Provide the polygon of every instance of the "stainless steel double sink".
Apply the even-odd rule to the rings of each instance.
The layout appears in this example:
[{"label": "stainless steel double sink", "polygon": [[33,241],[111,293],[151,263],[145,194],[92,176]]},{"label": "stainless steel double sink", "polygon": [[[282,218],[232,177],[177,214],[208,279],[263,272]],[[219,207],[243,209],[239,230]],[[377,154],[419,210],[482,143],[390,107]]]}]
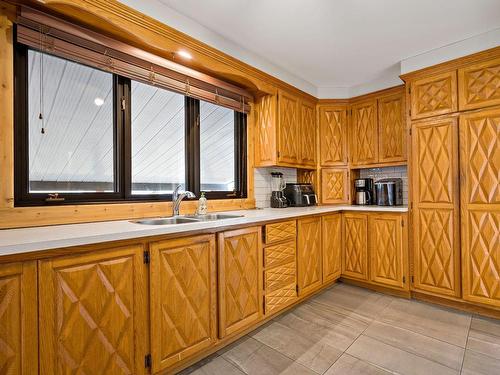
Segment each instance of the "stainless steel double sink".
[{"label": "stainless steel double sink", "polygon": [[139,220],[131,221],[133,223],[147,225],[171,225],[192,223],[199,222],[215,221],[243,217],[243,215],[217,214],[208,214],[206,215],[193,215],[177,216],[166,218],[159,218],[143,219]]}]

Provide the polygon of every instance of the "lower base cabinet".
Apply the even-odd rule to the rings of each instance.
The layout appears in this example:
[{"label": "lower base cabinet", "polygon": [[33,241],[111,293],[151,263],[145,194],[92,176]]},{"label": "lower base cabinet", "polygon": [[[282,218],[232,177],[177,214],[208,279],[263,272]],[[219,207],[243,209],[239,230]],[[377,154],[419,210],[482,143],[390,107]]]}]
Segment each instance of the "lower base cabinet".
[{"label": "lower base cabinet", "polygon": [[336,214],[326,215],[321,218],[322,234],[322,277],[323,283],[334,281],[340,277],[342,269],[342,213],[334,213]]},{"label": "lower base cabinet", "polygon": [[320,288],[322,284],[322,264],[321,241],[321,217],[313,217],[311,218],[305,218],[297,220],[297,255],[298,295],[301,296],[311,293]]},{"label": "lower base cabinet", "polygon": [[342,276],[344,276],[360,280],[368,280],[368,214],[352,213],[345,213],[343,217],[343,236],[344,242],[343,247]]},{"label": "lower base cabinet", "polygon": [[59,257],[39,262],[39,326],[40,374],[46,375],[75,373],[84,374],[143,374],[148,370],[144,367],[148,336],[146,292],[147,288],[146,273],[148,268],[143,262],[143,245],[129,245],[81,255]]},{"label": "lower base cabinet", "polygon": [[249,327],[260,320],[263,314],[262,292],[263,288],[263,280],[261,227],[253,227],[243,229],[218,233],[218,278],[219,337],[223,338]]},{"label": "lower base cabinet", "polygon": [[0,365],[0,373],[8,375],[29,375],[38,373],[38,328],[37,321],[38,317],[37,310],[37,272],[36,261],[0,265]]},{"label": "lower base cabinet", "polygon": [[217,302],[216,290],[217,286],[216,256],[215,235],[204,235],[179,239],[154,242],[150,244],[150,308],[152,372],[155,373],[169,368],[183,360],[215,344],[217,340],[216,318]]}]

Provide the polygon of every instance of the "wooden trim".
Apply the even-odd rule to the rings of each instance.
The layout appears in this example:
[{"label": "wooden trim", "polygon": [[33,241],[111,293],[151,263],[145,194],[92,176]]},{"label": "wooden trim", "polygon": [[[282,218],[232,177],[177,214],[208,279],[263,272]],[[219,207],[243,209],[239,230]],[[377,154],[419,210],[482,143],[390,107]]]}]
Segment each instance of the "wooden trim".
[{"label": "wooden trim", "polygon": [[343,283],[360,287],[372,290],[377,292],[391,295],[404,298],[411,299],[411,295],[410,291],[406,290],[402,290],[397,288],[392,288],[375,284],[369,281],[364,281],[357,279],[352,279],[343,275],[343,276],[338,280]]},{"label": "wooden trim", "polygon": [[350,104],[352,104],[380,98],[382,96],[387,96],[399,93],[401,93],[405,86],[406,85],[403,84],[395,86],[389,88],[380,90],[354,97],[350,98],[349,100]]},{"label": "wooden trim", "polygon": [[408,164],[407,161],[399,161],[395,162],[386,162],[382,163],[364,164],[349,165],[350,169],[353,170],[357,169],[374,168],[390,167],[397,166],[403,166]]}]

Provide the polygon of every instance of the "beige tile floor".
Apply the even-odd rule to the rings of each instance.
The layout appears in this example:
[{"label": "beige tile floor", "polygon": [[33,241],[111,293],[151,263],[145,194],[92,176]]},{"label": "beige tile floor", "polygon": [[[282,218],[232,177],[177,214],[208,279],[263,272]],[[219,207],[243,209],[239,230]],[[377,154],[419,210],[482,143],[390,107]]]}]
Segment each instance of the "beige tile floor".
[{"label": "beige tile floor", "polygon": [[182,374],[203,375],[225,375],[324,374],[328,375],[375,374],[441,375],[452,374],[500,374],[500,320],[489,319],[412,300],[406,300],[339,283],[288,312],[280,316],[226,348],[186,370]]}]

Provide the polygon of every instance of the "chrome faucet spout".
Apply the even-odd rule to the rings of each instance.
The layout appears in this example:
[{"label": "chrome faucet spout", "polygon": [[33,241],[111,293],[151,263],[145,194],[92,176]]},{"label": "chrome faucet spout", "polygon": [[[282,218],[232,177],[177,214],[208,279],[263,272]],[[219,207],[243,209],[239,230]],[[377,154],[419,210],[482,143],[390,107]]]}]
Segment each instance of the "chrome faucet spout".
[{"label": "chrome faucet spout", "polygon": [[196,198],[195,194],[190,191],[179,192],[181,185],[178,185],[174,190],[172,196],[173,212],[173,216],[178,216],[180,211],[180,205],[182,201],[185,197],[192,198]]}]

